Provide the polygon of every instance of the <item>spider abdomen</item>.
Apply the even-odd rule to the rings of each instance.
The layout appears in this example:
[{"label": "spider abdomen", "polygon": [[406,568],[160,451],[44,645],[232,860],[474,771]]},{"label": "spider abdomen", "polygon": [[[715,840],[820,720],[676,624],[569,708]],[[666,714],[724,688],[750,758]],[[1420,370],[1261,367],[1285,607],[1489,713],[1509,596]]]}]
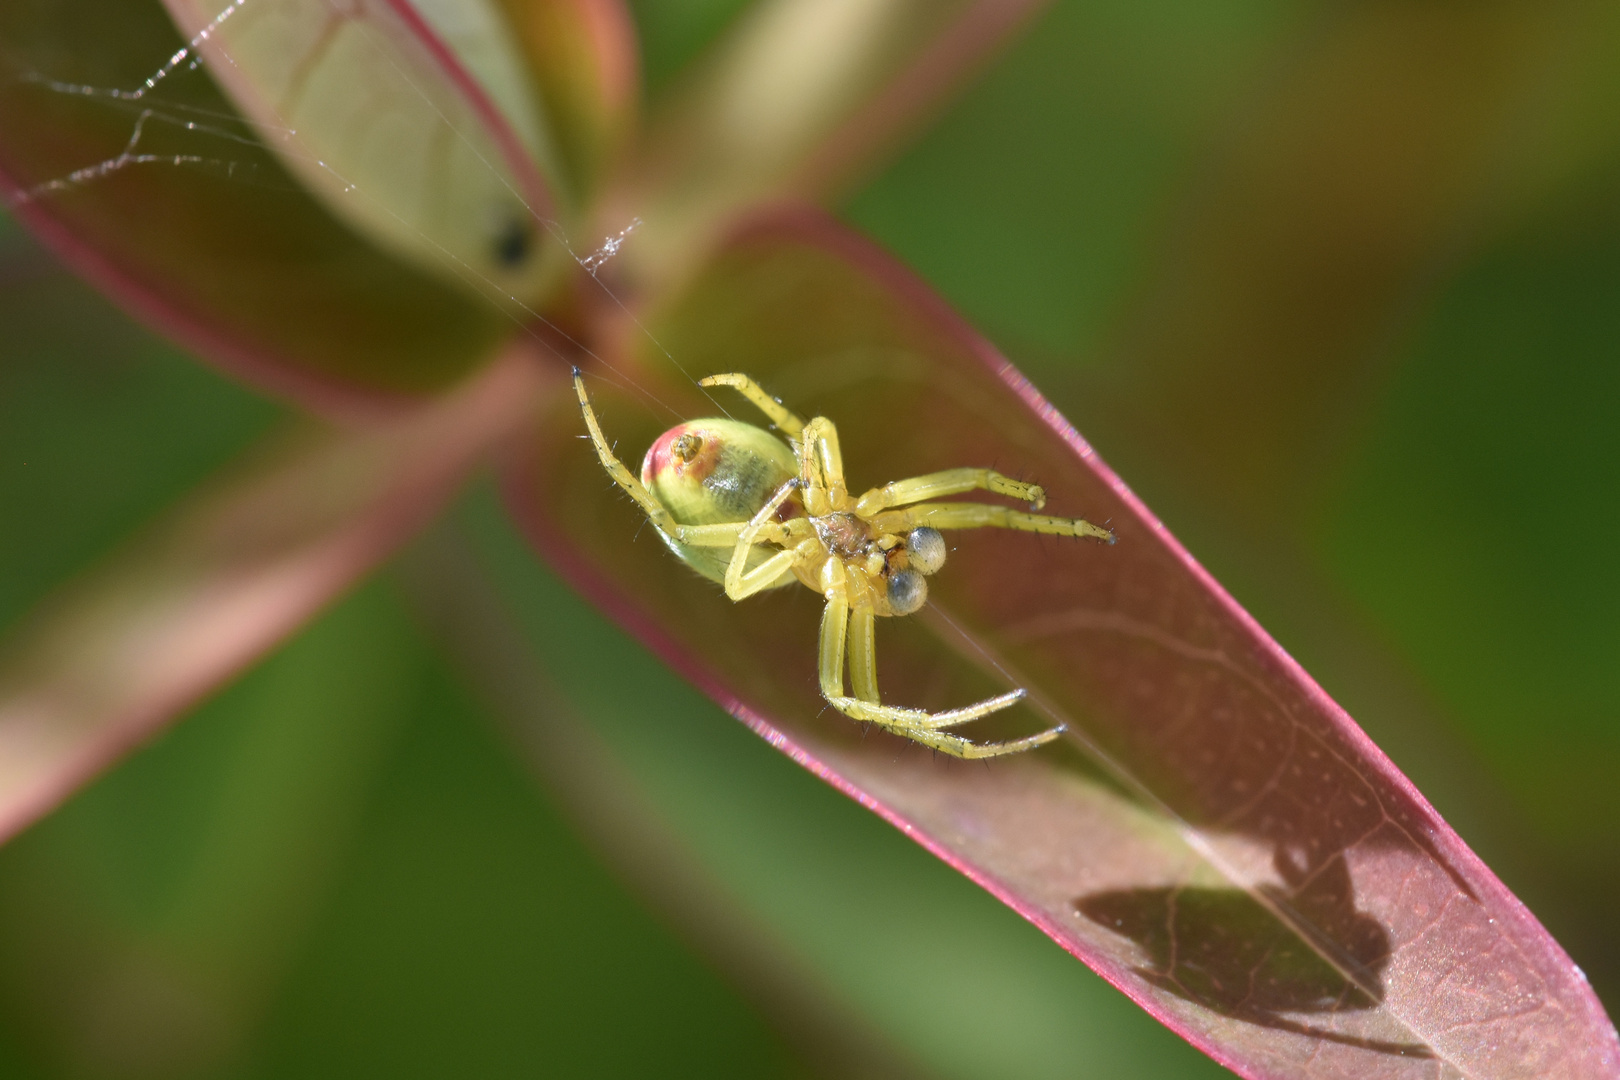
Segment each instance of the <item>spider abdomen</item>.
[{"label": "spider abdomen", "polygon": [[642,466],[641,481],[679,523],[697,525],[749,520],[797,470],[797,461],[788,445],[759,427],[728,419],[701,419],[680,424],[663,433],[648,450]]},{"label": "spider abdomen", "polygon": [[[709,525],[750,520],[798,470],[797,458],[786,444],[760,427],[729,419],[712,418],[684,422],[664,432],[647,451],[641,470],[642,483],[680,525]],[[666,534],[663,540],[679,558],[708,579],[723,582],[730,555],[729,549],[690,546]],[[770,555],[766,548],[756,548],[747,558],[750,570]],[[781,517],[795,516],[800,510],[796,500],[783,505]],[[791,582],[792,573],[785,573],[780,584]]]}]

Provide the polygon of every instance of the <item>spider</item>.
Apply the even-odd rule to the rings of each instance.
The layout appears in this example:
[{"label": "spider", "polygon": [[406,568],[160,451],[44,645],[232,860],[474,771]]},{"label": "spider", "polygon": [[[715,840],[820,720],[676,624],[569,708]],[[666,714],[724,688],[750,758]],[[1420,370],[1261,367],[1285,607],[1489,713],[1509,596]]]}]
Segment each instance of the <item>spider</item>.
[{"label": "spider", "polygon": [[[801,420],[746,375],[731,373],[701,379],[701,387],[733,387],[792,441],[791,447],[761,427],[730,419],[700,419],[679,424],[660,435],[646,453],[639,481],[618,458],[604,436],[577,367],[573,382],[592,444],[605,471],[640,507],[670,550],[699,573],[721,584],[733,602],[798,580],[825,598],[819,645],[820,692],[841,713],[960,758],[987,758],[1029,750],[1058,738],[1062,726],[1005,742],[975,743],[949,730],[1011,706],[1026,695],[1022,687],[959,709],[931,712],[880,703],[874,653],[875,618],[913,614],[927,602],[927,577],[943,566],[948,548],[940,530],[993,527],[1114,542],[1113,532],[1083,520],[1051,517],[986,503],[927,501],[976,490],[1007,496],[1038,510],[1046,503],[1044,489],[983,468],[956,468],[896,481],[853,497],[847,490],[836,426],[824,416]],[[845,694],[845,654],[852,694]]]}]

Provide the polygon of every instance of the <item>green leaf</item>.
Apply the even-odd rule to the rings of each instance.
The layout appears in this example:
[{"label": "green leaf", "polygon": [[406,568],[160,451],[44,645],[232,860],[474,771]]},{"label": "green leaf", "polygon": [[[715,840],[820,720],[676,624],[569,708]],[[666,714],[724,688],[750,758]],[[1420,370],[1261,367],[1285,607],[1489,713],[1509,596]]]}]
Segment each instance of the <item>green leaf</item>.
[{"label": "green leaf", "polygon": [[749,9],[689,75],[684,86],[660,112],[595,215],[599,229],[611,233],[635,217],[643,221],[622,273],[652,284],[679,276],[738,219],[757,205],[784,197],[828,197],[869,169],[1021,26],[1043,0],[949,0],[768,0]]}]

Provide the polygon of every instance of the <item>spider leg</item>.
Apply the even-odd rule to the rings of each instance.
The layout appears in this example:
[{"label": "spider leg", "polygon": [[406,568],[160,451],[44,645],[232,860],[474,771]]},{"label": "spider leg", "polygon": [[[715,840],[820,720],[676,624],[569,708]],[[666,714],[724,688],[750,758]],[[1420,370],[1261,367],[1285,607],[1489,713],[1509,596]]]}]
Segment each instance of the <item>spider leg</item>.
[{"label": "spider leg", "polygon": [[[718,524],[698,525],[677,525],[673,533],[676,539],[689,546],[702,547],[731,548],[735,546],[742,531],[748,527],[749,522],[730,522]],[[791,542],[791,532],[778,523],[769,521],[754,538],[753,544],[768,543],[786,544]]]},{"label": "spider leg", "polygon": [[938,732],[974,721],[1014,705],[1026,695],[1024,689],[1017,689],[962,708],[933,713],[922,710],[877,704],[854,697],[842,696],[829,701],[840,711],[857,720],[876,724],[910,736],[914,732]]},{"label": "spider leg", "polygon": [[717,386],[727,386],[736,390],[762,411],[777,427],[792,438],[797,438],[804,427],[804,421],[769,395],[750,377],[737,373],[730,373],[710,376],[700,380],[699,385],[704,387]]},{"label": "spider leg", "polygon": [[669,535],[679,535],[680,528],[669,513],[647,490],[636,476],[617,458],[603,433],[589,399],[579,370],[575,367],[573,377],[574,385],[590,437],[600,462],[611,477],[641,508],[655,527]]},{"label": "spider leg", "polygon": [[974,743],[962,737],[933,731],[895,729],[901,734],[919,743],[955,757],[972,760],[992,758],[1027,751],[1051,742],[1061,734],[1063,729],[1053,728],[1035,735],[1008,741],[992,743]]},{"label": "spider leg", "polygon": [[[739,576],[735,584],[731,581],[732,576],[728,567],[726,595],[734,601],[740,601],[771,587],[788,571],[792,568],[801,556],[797,549],[788,549],[774,554],[749,571]],[[739,550],[749,550],[739,545]]]},{"label": "spider leg", "polygon": [[821,623],[819,639],[818,671],[821,691],[824,698],[836,707],[844,699],[844,660],[849,612],[848,601],[840,590],[828,596]]},{"label": "spider leg", "polygon": [[857,501],[854,511],[864,517],[892,507],[903,506],[974,490],[984,490],[1014,498],[1038,510],[1045,504],[1045,491],[1038,485],[1015,481],[991,469],[956,468],[892,482],[864,493]]},{"label": "spider leg", "polygon": [[844,694],[844,660],[847,647],[853,665],[863,665],[873,657],[870,640],[862,641],[870,632],[870,617],[862,621],[860,608],[852,614],[842,590],[832,590],[829,595],[821,626],[819,654],[819,672],[822,695],[834,708],[856,720],[871,723],[922,744],[960,758],[977,759],[1022,752],[1054,740],[1063,730],[1057,727],[1025,738],[983,745],[941,730],[977,719],[1012,705],[1025,695],[1021,688],[962,709],[932,714],[925,711],[880,705],[876,699],[875,664],[868,676],[852,671],[851,680],[860,696],[863,682],[870,677],[873,701]]},{"label": "spider leg", "polygon": [[729,599],[739,601],[767,588],[803,556],[797,547],[781,551],[769,557],[751,570],[746,569],[748,557],[753,547],[762,540],[761,534],[770,528],[785,539],[786,533],[773,520],[776,513],[801,484],[796,478],[784,483],[773,496],[736,534],[735,544],[725,577],[725,589]]},{"label": "spider leg", "polygon": [[1115,540],[1112,531],[1081,519],[1058,518],[1018,511],[1005,506],[966,502],[953,503],[924,503],[901,510],[886,511],[870,519],[875,528],[888,532],[905,532],[920,526],[929,526],[940,530],[994,527],[1052,535],[1097,538],[1111,543]]},{"label": "spider leg", "polygon": [[838,432],[832,421],[824,417],[815,417],[805,425],[799,441],[800,447],[801,475],[806,487],[806,508],[813,516],[844,509],[847,502],[847,491]]},{"label": "spider leg", "polygon": [[870,606],[862,605],[855,607],[850,616],[848,634],[849,679],[852,692],[856,698],[875,705],[880,703],[875,660],[875,616]]}]

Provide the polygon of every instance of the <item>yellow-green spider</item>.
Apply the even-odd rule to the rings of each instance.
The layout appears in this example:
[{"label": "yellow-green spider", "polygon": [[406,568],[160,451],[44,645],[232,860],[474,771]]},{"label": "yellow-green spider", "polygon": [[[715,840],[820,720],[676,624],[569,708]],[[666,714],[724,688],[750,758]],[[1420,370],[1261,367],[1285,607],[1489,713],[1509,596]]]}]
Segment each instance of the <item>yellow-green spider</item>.
[{"label": "yellow-green spider", "polygon": [[[578,369],[573,382],[598,459],[615,482],[638,504],[669,548],[693,569],[721,584],[733,602],[798,580],[825,598],[819,649],[820,689],[827,702],[842,713],[960,758],[986,758],[1032,749],[1058,737],[1061,727],[1006,742],[977,744],[948,730],[1008,707],[1026,695],[1020,688],[963,708],[934,713],[880,703],[874,651],[875,617],[912,615],[927,602],[927,577],[942,568],[947,550],[941,529],[993,527],[1114,542],[1113,532],[1083,520],[1044,516],[989,503],[926,501],[976,490],[1007,496],[1038,510],[1045,504],[1044,489],[983,468],[956,468],[893,482],[853,497],[847,491],[836,426],[824,416],[803,421],[744,374],[721,374],[702,379],[701,386],[729,386],[743,395],[791,440],[791,446],[758,426],[722,418],[687,421],[664,432],[646,452],[639,481],[618,458],[603,434]],[[851,694],[846,695],[844,673],[847,650]]]}]

